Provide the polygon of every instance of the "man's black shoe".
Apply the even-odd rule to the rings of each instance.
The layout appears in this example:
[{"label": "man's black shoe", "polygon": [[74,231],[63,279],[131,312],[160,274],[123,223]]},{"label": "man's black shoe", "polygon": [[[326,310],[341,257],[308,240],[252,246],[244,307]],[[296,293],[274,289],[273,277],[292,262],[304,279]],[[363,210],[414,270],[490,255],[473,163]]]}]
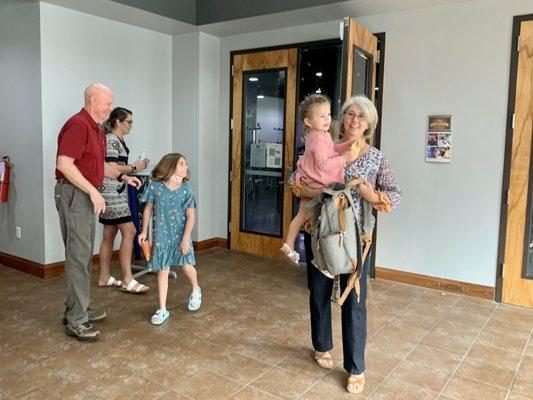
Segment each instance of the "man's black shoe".
[{"label": "man's black shoe", "polygon": [[76,325],[67,324],[65,327],[65,333],[69,336],[74,337],[79,340],[84,341],[88,341],[95,340],[99,338],[100,332],[94,328],[94,326],[88,322],[82,324]]}]

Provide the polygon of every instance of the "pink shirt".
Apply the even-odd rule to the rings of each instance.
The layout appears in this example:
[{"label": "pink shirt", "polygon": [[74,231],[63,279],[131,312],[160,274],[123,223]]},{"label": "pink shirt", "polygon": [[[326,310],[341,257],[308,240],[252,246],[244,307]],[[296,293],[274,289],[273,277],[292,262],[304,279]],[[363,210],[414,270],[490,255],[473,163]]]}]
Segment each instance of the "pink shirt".
[{"label": "pink shirt", "polygon": [[306,145],[304,153],[297,163],[296,180],[300,180],[304,176],[307,180],[307,185],[313,188],[322,188],[327,187],[336,182],[344,183],[344,161],[335,150],[333,142],[328,132],[309,132],[306,137]]}]

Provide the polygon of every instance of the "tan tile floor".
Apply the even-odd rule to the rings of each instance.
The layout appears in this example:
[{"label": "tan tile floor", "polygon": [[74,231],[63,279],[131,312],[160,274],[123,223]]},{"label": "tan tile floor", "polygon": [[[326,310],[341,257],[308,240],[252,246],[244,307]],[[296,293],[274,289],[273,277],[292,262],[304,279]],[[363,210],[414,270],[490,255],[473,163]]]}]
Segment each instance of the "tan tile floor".
[{"label": "tan tile floor", "polygon": [[169,298],[170,320],[162,327],[153,327],[147,322],[157,306],[155,276],[149,275],[142,281],[153,287],[147,295],[125,294],[117,288],[96,288],[97,267],[93,274],[93,306],[107,310],[108,318],[98,325],[103,335],[99,342],[82,343],[64,335],[61,323],[65,293],[63,277],[42,280],[0,265],[0,399],[175,399],[241,399],[407,399],[505,399],[522,400],[533,399],[533,311],[386,281],[370,281],[368,307],[367,383],[361,396],[349,395],[344,388],[346,376],[342,368],[339,312],[334,313],[335,348],[333,352],[336,367],[331,371],[320,369],[311,358],[306,271],[267,259],[219,248],[198,253],[199,279],[204,292],[204,305],[197,314],[186,311],[189,288],[183,275],[170,282]]}]

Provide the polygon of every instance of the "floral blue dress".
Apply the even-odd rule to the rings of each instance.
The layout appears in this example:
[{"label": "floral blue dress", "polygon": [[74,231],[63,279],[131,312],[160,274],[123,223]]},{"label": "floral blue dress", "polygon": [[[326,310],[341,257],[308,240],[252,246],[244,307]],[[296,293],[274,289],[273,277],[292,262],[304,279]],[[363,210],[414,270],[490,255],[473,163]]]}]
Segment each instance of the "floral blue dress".
[{"label": "floral blue dress", "polygon": [[148,265],[148,269],[156,271],[173,266],[179,266],[187,264],[191,265],[195,265],[195,260],[192,239],[190,241],[190,252],[185,255],[181,252],[180,246],[184,232],[186,221],[186,210],[189,208],[196,208],[196,201],[191,186],[185,182],[178,188],[173,190],[169,189],[162,181],[150,180],[140,199],[140,203],[153,203],[154,210],[153,214],[152,257]]}]

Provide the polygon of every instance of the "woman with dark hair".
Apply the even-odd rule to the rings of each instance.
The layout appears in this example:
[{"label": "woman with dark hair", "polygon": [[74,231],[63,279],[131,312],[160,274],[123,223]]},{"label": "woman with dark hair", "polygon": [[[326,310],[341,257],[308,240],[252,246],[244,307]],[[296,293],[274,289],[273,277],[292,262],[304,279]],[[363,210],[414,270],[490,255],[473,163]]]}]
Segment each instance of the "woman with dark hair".
[{"label": "woman with dark hair", "polygon": [[[355,144],[359,151],[354,161],[344,163],[345,183],[359,177],[362,181],[350,189],[354,204],[354,209],[359,228],[364,225],[363,200],[371,203],[374,209],[383,212],[391,212],[398,204],[402,194],[393,174],[387,159],[382,152],[368,143],[374,132],[378,119],[377,111],[373,103],[364,96],[354,96],[344,103],[341,110],[340,130],[342,137],[335,147],[342,154]],[[349,393],[359,393],[363,391],[365,380],[365,353],[367,333],[366,328],[366,306],[367,278],[370,256],[366,257],[360,280],[360,294],[358,300],[353,288],[343,304],[341,314],[344,367],[348,374],[346,388]],[[333,348],[331,325],[331,306],[330,302],[334,281],[326,276],[312,264],[313,257],[310,236],[306,232],[305,243],[310,301],[311,333],[315,359],[320,368],[333,369],[333,362],[330,352]],[[322,189],[313,189],[292,181],[290,186],[295,194],[305,197],[313,197],[319,194]],[[341,292],[345,290],[350,273],[339,275]]]},{"label": "woman with dark hair", "polygon": [[[131,271],[131,259],[133,248],[133,241],[136,233],[128,203],[128,190],[121,182],[105,178],[103,182],[102,189],[102,195],[106,202],[106,211],[100,215],[99,222],[104,225],[102,242],[100,248],[100,274],[98,286],[118,286],[124,291],[135,293],[147,292],[148,287],[137,282],[133,277]],[[147,168],[149,160],[139,160],[132,164],[128,163],[129,150],[124,140],[124,136],[130,133],[133,122],[132,117],[132,112],[122,107],[117,107],[110,113],[109,117],[104,123],[104,129],[106,133],[106,156],[105,161],[110,164],[122,174],[126,174]],[[115,278],[110,274],[110,263],[115,237],[119,230],[121,234],[121,240],[119,258],[122,271],[122,281]]]}]

